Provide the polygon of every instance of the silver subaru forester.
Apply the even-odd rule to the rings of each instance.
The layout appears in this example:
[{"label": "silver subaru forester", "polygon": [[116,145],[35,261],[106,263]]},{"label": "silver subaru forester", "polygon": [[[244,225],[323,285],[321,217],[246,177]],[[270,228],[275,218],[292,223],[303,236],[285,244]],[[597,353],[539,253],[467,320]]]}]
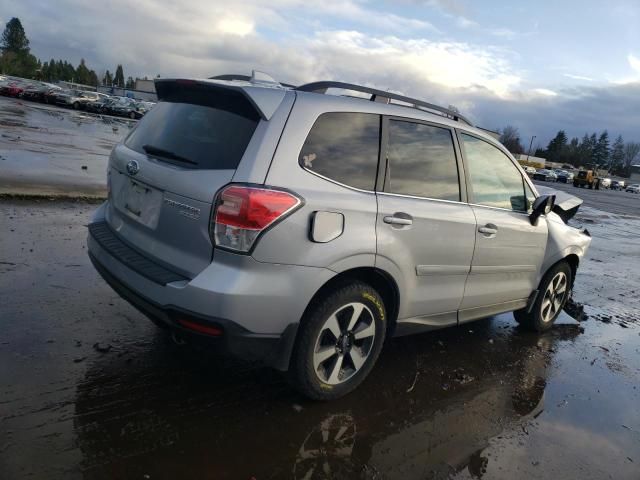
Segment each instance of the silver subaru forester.
[{"label": "silver subaru forester", "polygon": [[288,374],[299,391],[314,399],[335,399],[355,389],[372,370],[386,338],[456,325],[513,310],[517,323],[540,332],[550,328],[569,298],[578,266],[590,243],[589,233],[566,224],[581,202],[573,196],[559,202],[554,195],[541,195],[504,146],[456,112],[426,102],[362,86],[333,82],[318,82],[297,87],[282,85],[256,73],[251,77],[228,75],[204,80],[156,79],[159,102],[111,153],[108,170],[108,200],[97,210],[89,226],[89,254],[98,272],[117,292],[154,321],[182,337],[201,340],[242,358],[259,360]]}]

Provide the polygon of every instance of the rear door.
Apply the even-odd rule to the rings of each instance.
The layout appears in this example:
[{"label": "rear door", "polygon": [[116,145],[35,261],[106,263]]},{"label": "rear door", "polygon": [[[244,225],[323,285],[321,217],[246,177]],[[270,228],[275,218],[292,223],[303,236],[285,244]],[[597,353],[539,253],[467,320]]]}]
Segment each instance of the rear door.
[{"label": "rear door", "polygon": [[389,271],[394,271],[399,279],[402,304],[398,322],[398,332],[402,334],[432,327],[457,323],[457,311],[461,302],[474,248],[476,223],[472,209],[464,200],[463,176],[454,141],[453,130],[444,126],[397,118],[387,118],[384,123],[383,159],[386,167],[383,189],[378,195],[377,238],[377,265]]},{"label": "rear door", "polygon": [[255,154],[256,147],[264,138],[265,122],[261,120],[259,113],[247,98],[235,91],[192,83],[180,84],[178,80],[171,89],[164,85],[161,100],[138,124],[122,144],[116,147],[111,155],[108,175],[110,187],[110,200],[107,212],[107,221],[120,238],[148,257],[179,273],[191,277],[203,270],[211,261],[213,248],[209,233],[209,223],[214,196],[221,187],[233,180],[245,152]]},{"label": "rear door", "polygon": [[520,170],[505,152],[483,139],[467,133],[458,133],[466,167],[468,192],[477,223],[475,251],[460,313],[460,322],[522,307],[537,285],[537,277],[543,261],[547,238],[547,226],[545,217],[541,217],[536,226],[530,224],[528,211],[534,195]]}]

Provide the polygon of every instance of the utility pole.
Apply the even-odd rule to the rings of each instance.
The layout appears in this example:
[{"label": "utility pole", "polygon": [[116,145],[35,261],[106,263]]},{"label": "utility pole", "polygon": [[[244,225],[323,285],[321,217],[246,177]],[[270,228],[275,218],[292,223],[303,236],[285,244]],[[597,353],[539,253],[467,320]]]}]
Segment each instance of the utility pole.
[{"label": "utility pole", "polygon": [[536,137],[534,134],[531,138],[530,144],[527,155],[526,160],[528,162],[531,151],[533,141]]}]

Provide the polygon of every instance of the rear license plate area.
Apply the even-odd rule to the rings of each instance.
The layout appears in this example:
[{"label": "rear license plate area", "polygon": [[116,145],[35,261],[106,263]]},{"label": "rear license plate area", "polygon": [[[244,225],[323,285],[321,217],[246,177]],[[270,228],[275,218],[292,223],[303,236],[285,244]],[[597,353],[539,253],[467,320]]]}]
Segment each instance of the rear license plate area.
[{"label": "rear license plate area", "polygon": [[162,192],[141,182],[127,178],[120,193],[120,197],[116,202],[120,210],[129,217],[141,223],[150,228],[156,229],[161,208]]}]

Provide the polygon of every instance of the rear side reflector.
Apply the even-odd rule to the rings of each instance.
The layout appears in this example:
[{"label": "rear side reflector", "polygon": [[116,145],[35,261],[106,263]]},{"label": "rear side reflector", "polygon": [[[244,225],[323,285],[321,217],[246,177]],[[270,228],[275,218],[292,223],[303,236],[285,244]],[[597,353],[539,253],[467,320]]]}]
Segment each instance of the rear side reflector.
[{"label": "rear side reflector", "polygon": [[301,199],[292,193],[265,187],[254,187],[239,185],[231,185],[226,187],[219,193],[212,221],[211,229],[214,242],[216,246],[240,252],[249,252],[255,243],[259,235],[271,225],[287,216],[301,204]]},{"label": "rear side reflector", "polygon": [[200,333],[212,336],[222,336],[223,332],[220,328],[215,327],[206,325],[182,318],[178,318],[177,321],[180,325],[190,330]]}]

